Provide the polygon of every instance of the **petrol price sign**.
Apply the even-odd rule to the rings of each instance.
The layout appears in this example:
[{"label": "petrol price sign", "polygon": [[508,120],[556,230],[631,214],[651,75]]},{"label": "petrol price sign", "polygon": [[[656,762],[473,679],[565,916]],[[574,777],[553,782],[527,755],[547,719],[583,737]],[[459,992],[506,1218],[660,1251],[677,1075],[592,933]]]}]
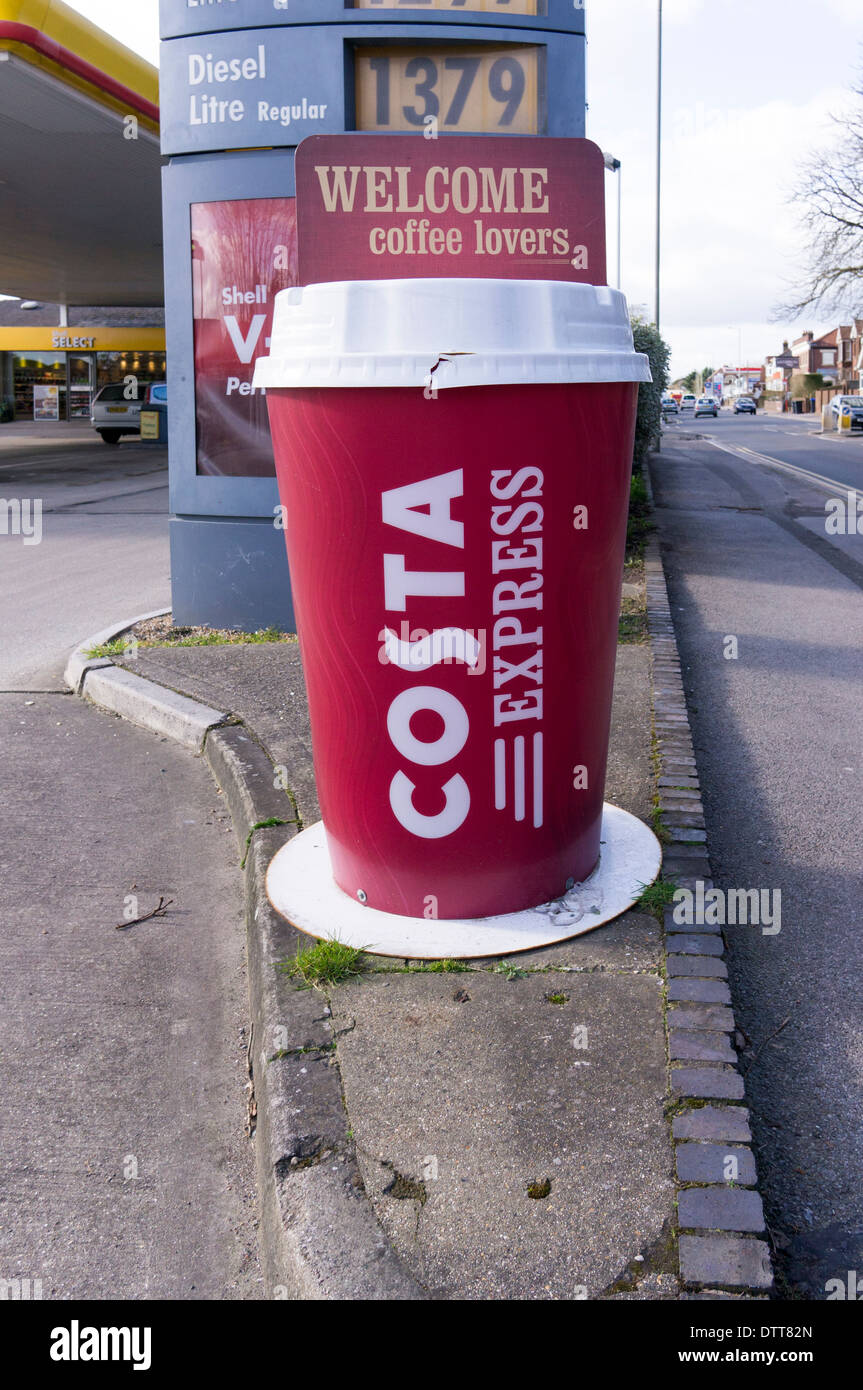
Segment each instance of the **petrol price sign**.
[{"label": "petrol price sign", "polygon": [[544,130],[544,78],[538,45],[478,45],[357,47],[355,56],[356,126],[359,131],[406,131],[433,128],[445,132],[537,134]]},{"label": "petrol price sign", "polygon": [[432,9],[437,11],[472,12],[491,13],[499,15],[509,15],[516,14],[536,16],[545,13],[545,5],[538,0],[353,0],[352,8],[364,10],[407,9]]},{"label": "petrol price sign", "polygon": [[[176,617],[209,625],[292,628],[294,622],[283,536],[272,524],[277,497],[266,399],[252,379],[256,359],[268,352],[275,297],[284,288],[345,277],[363,279],[434,277],[536,278],[604,283],[603,156],[581,144],[585,126],[585,0],[160,0],[160,118],[164,179],[171,498],[172,592]],[[295,151],[320,137],[346,143],[308,147],[299,162],[305,211],[296,202]]]}]

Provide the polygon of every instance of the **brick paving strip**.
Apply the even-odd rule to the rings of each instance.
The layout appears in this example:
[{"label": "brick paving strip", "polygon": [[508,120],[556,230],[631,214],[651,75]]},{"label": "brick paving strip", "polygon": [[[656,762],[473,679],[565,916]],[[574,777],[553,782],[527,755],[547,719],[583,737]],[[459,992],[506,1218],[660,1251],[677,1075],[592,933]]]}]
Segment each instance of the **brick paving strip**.
[{"label": "brick paving strip", "polygon": [[[672,906],[664,912],[666,956],[668,1049],[677,1185],[681,1298],[764,1298],[773,1289],[773,1272],[755,1166],[744,1086],[732,1040],[736,1029],[720,927],[675,924]],[[669,840],[665,849],[663,875],[694,891],[699,880],[706,891],[713,886],[699,782],[676,641],[658,540],[654,536],[648,544],[645,561],[648,625],[654,680],[654,727],[658,759],[658,806]],[[726,1180],[728,1170],[737,1172],[733,1182]]]}]

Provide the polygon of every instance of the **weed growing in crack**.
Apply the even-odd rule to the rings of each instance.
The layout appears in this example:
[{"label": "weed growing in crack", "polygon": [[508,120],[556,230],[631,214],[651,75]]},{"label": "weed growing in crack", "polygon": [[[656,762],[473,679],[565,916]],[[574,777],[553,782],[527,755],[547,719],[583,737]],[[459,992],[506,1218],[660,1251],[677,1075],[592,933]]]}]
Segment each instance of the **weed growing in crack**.
[{"label": "weed growing in crack", "polygon": [[649,885],[641,884],[642,894],[634,905],[635,910],[639,910],[654,915],[658,921],[662,921],[664,907],[673,903],[678,884],[675,878],[659,878]]},{"label": "weed growing in crack", "polygon": [[527,1184],[526,1192],[528,1197],[532,1199],[539,1200],[547,1198],[550,1194],[552,1185],[550,1178],[544,1178],[540,1180],[534,1180]]},{"label": "weed growing in crack", "polygon": [[358,978],[367,968],[367,960],[362,948],[354,948],[338,940],[321,940],[314,945],[298,951],[295,958],[280,967],[284,972],[301,981],[302,988],[342,983],[349,979]]}]

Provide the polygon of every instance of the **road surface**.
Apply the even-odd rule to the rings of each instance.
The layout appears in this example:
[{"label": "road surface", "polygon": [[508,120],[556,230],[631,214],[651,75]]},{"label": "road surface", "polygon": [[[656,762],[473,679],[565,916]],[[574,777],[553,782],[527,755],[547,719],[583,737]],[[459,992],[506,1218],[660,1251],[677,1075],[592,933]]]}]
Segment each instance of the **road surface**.
[{"label": "road surface", "polygon": [[68,654],[80,639],[119,619],[170,605],[167,454],[131,441],[110,449],[95,438],[88,426],[70,426],[57,440],[13,426],[0,426],[0,500],[24,502],[26,515],[32,516],[34,502],[42,508],[41,543],[32,544],[26,536],[0,535],[0,690],[63,690],[62,673]]},{"label": "road surface", "polygon": [[[863,1189],[858,1175],[863,1136],[863,958],[859,903],[863,872],[860,820],[863,801],[863,536],[827,534],[825,503],[863,485],[863,441],[818,438],[809,422],[723,414],[717,419],[671,425],[653,469],[659,531],[691,714],[716,882],[722,887],[781,889],[781,932],[769,937],[755,927],[727,927],[732,984],[762,1185],[784,1291],[823,1300],[828,1280],[863,1268]],[[756,453],[819,476],[821,485],[757,460]]]}]

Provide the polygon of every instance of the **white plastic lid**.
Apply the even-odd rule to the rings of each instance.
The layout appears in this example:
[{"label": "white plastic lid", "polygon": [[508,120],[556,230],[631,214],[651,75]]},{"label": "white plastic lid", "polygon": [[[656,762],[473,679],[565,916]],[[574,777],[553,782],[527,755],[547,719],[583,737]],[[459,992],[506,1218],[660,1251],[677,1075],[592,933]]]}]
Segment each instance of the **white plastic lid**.
[{"label": "white plastic lid", "polygon": [[553,383],[649,382],[651,377],[647,356],[635,352],[625,296],[612,288],[554,281],[449,278],[333,282],[288,289],[277,293],[269,357],[257,359],[254,387],[416,387],[433,383],[439,388],[510,384]]}]

